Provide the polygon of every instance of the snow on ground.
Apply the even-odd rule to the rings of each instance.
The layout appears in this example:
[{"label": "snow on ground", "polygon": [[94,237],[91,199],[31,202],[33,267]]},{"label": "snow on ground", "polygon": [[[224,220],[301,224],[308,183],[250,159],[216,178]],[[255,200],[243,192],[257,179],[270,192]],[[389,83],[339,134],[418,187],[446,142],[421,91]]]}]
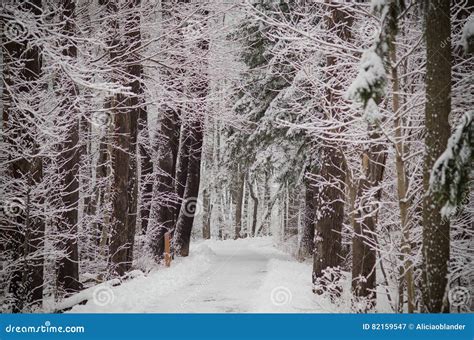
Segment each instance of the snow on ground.
[{"label": "snow on ground", "polygon": [[311,275],[311,266],[306,263],[299,263],[292,260],[285,260],[271,259],[268,264],[267,269],[267,274],[258,290],[258,297],[254,303],[252,312],[263,313],[310,313],[321,312],[320,307],[316,304],[317,300],[315,296],[312,292]]},{"label": "snow on ground", "polygon": [[118,286],[98,286],[91,300],[84,305],[75,306],[70,312],[77,313],[208,313],[317,313],[350,312],[350,279],[345,280],[344,292],[338,302],[332,302],[326,297],[313,294],[311,281],[312,263],[299,263],[287,254],[275,248],[271,238],[249,238],[245,239],[220,241],[214,240],[202,241],[192,245],[190,256],[173,262],[170,268],[160,268],[145,276],[139,276]]},{"label": "snow on ground", "polygon": [[138,277],[126,282],[119,286],[114,287],[106,286],[97,286],[93,296],[95,297],[84,305],[77,305],[70,312],[77,313],[134,313],[153,312],[153,310],[147,310],[147,306],[160,300],[161,297],[169,295],[181,287],[189,285],[200,276],[210,269],[213,258],[215,255],[207,245],[200,244],[191,248],[192,253],[189,257],[175,261],[170,268],[161,267],[145,276]]}]

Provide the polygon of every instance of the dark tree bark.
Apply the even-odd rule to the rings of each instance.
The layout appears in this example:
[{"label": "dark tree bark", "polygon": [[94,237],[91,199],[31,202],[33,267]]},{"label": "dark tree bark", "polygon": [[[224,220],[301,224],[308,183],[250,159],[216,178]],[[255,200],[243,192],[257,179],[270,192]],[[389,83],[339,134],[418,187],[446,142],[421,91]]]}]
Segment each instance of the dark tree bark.
[{"label": "dark tree bark", "polygon": [[143,138],[143,142],[138,144],[141,166],[140,180],[141,184],[141,189],[140,193],[141,197],[141,207],[140,211],[141,227],[141,233],[145,235],[147,231],[151,208],[151,202],[153,191],[153,185],[152,178],[153,170],[153,164],[149,150],[146,145],[150,142],[147,113],[146,109],[143,107],[140,111],[140,115],[138,125],[138,134]]},{"label": "dark tree bark", "polygon": [[[79,280],[79,257],[77,235],[79,191],[79,182],[78,178],[79,172],[80,153],[79,142],[79,122],[77,111],[74,106],[74,102],[79,90],[68,76],[61,76],[59,80],[60,93],[63,97],[62,110],[61,115],[65,118],[69,120],[70,124],[65,142],[60,155],[60,167],[59,171],[62,178],[62,186],[60,190],[63,204],[65,210],[62,214],[62,219],[59,221],[58,230],[61,234],[60,248],[65,252],[65,256],[60,258],[57,265],[57,286],[59,291],[69,295],[80,290],[82,286]],[[75,43],[72,39],[75,33],[75,9],[76,5],[74,0],[66,0],[63,4],[61,21],[64,22],[63,33],[65,37],[63,42],[66,47],[62,52],[64,56],[69,57],[73,59],[77,57],[77,48]]]},{"label": "dark tree bark", "polygon": [[242,237],[241,233],[242,227],[242,212],[244,193],[245,173],[242,169],[238,169],[237,172],[234,197],[236,206],[235,217],[235,227],[234,240]]},{"label": "dark tree bark", "polygon": [[113,182],[112,186],[113,190],[112,199],[112,227],[109,250],[110,254],[110,260],[113,267],[111,271],[121,276],[129,269],[131,264],[128,260],[128,248],[131,246],[128,243],[128,208],[129,210],[128,184],[130,168],[129,166],[130,156],[128,152],[130,147],[130,129],[129,110],[117,107],[117,103],[125,100],[124,96],[119,94],[116,99],[118,101],[113,104],[114,110],[115,131],[114,146],[112,152],[113,176]]},{"label": "dark tree bark", "polygon": [[451,72],[452,64],[450,36],[451,36],[450,1],[435,0],[426,2],[426,15],[425,34],[427,49],[425,122],[426,126],[425,141],[424,170],[423,184],[425,193],[423,203],[423,256],[424,266],[422,291],[423,295],[423,309],[430,313],[449,312],[449,306],[445,299],[447,286],[448,266],[450,255],[450,228],[449,221],[442,217],[440,213],[442,206],[429,191],[429,179],[434,163],[441,154],[445,150],[450,133],[449,116],[451,109]]},{"label": "dark tree bark", "polygon": [[[110,51],[110,63],[117,73],[113,76],[118,81],[131,88],[133,95],[120,93],[116,95],[112,102],[111,108],[114,118],[114,146],[112,152],[113,175],[112,216],[112,228],[109,248],[112,271],[118,275],[122,275],[131,268],[136,224],[137,196],[137,123],[140,115],[141,93],[141,84],[140,79],[142,71],[138,50],[140,46],[140,15],[135,10],[140,4],[140,0],[131,1],[127,3],[127,16],[123,23],[118,20],[119,10],[117,2],[111,0],[107,4],[108,11],[112,18],[110,24],[112,31],[112,38],[109,43]],[[116,34],[121,24],[123,24],[126,32],[121,42]]]},{"label": "dark tree bark", "polygon": [[[12,260],[17,263],[10,278],[9,291],[13,299],[12,312],[16,313],[33,309],[42,305],[43,293],[43,276],[44,264],[43,251],[45,226],[43,216],[38,216],[34,210],[35,206],[43,203],[44,199],[31,196],[31,190],[42,182],[43,176],[43,167],[42,160],[38,155],[26,158],[11,159],[9,173],[12,179],[12,186],[22,183],[27,189],[22,193],[23,197],[13,198],[24,202],[24,208],[15,216],[11,217],[11,226],[7,231],[8,248],[12,255]],[[3,92],[4,100],[3,113],[4,129],[7,136],[7,140],[13,152],[22,155],[22,150],[17,150],[16,139],[20,139],[33,146],[33,152],[38,152],[38,143],[35,139],[35,126],[30,122],[34,120],[34,113],[25,111],[15,106],[13,99],[16,93],[20,93],[27,98],[33,95],[33,88],[38,85],[42,70],[42,61],[40,49],[29,34],[25,39],[10,39],[4,33],[2,46],[3,62]],[[34,15],[38,21],[42,13],[42,0],[33,0],[22,4],[21,9]],[[6,19],[2,18],[4,28],[6,24],[16,25],[14,21],[10,22]]]},{"label": "dark tree bark", "polygon": [[285,241],[288,234],[288,225],[289,213],[288,209],[289,203],[288,196],[288,189],[286,185],[283,190],[283,193],[281,199],[283,205],[283,209],[281,218],[282,230],[282,234],[281,239],[283,243]]},{"label": "dark tree bark", "polygon": [[156,225],[152,231],[150,246],[156,259],[159,260],[163,256],[164,248],[164,234],[168,231],[172,231],[176,220],[175,213],[176,202],[177,198],[175,192],[175,176],[179,146],[179,114],[171,109],[167,109],[163,114],[160,124],[160,130],[157,142],[158,148],[158,158],[154,193],[155,197],[152,209],[154,209],[154,222]]},{"label": "dark tree bark", "polygon": [[[341,237],[342,227],[344,219],[345,175],[346,170],[344,164],[342,152],[336,147],[324,147],[322,157],[324,161],[321,171],[321,176],[323,179],[323,185],[318,188],[316,198],[317,215],[315,229],[315,237],[313,269],[313,283],[317,284],[317,280],[323,275],[323,271],[328,268],[339,267],[342,261],[341,252]],[[323,292],[326,287],[316,287],[316,292]]]},{"label": "dark tree bark", "polygon": [[176,167],[175,182],[175,186],[176,200],[174,206],[174,224],[178,219],[185,191],[188,172],[189,164],[189,159],[191,139],[189,136],[191,130],[185,124],[181,128],[181,134],[179,146],[179,154],[177,163]]},{"label": "dark tree bark", "polygon": [[301,198],[299,194],[297,194],[298,189],[290,188],[287,183],[287,199],[288,197],[287,206],[287,213],[284,233],[285,239],[291,238],[298,235],[299,221],[300,199]]},{"label": "dark tree bark", "polygon": [[202,173],[207,175],[212,180],[206,182],[202,190],[203,213],[202,218],[202,233],[203,239],[211,239],[211,222],[213,210],[212,193],[215,192],[215,187],[219,182],[213,179],[214,168],[217,164],[213,162],[218,153],[214,151],[215,147],[218,146],[218,141],[215,141],[214,136],[219,133],[213,124],[212,120],[208,120],[208,126],[207,130],[210,137],[205,141],[205,145],[203,146],[202,163]]},{"label": "dark tree bark", "polygon": [[276,202],[276,200],[272,202],[271,194],[270,189],[270,180],[271,176],[270,171],[266,170],[265,173],[264,192],[262,205],[265,207],[266,212],[262,218],[262,221],[259,230],[256,230],[258,234],[266,236],[269,235],[270,231],[271,209],[272,210],[274,202]]},{"label": "dark tree bark", "polygon": [[[173,252],[179,256],[188,256],[192,229],[196,211],[201,208],[198,198],[199,192],[204,126],[204,115],[209,87],[206,58],[209,47],[209,41],[207,37],[203,37],[197,41],[195,48],[196,52],[201,56],[202,60],[197,63],[196,68],[189,72],[188,76],[191,81],[188,86],[189,94],[192,99],[188,107],[189,113],[188,119],[189,123],[189,133],[184,144],[189,145],[189,151],[187,172],[186,185],[183,196],[172,244]],[[197,12],[204,23],[207,19],[208,11],[202,9]]]},{"label": "dark tree bark", "polygon": [[[110,143],[109,128],[107,127],[100,139],[99,148],[99,155],[96,168],[96,173],[97,183],[94,189],[94,200],[91,204],[90,215],[94,216],[99,209],[108,201],[107,193],[110,189],[106,179],[111,174],[111,151],[109,147]],[[110,225],[110,217],[108,213],[107,215],[102,215],[102,220],[94,226],[94,229],[97,233],[97,237],[99,249],[102,256],[105,256],[106,249],[106,245],[108,241],[108,237]],[[110,108],[110,104],[106,103],[105,107]]]},{"label": "dark tree bark", "polygon": [[202,233],[203,239],[210,239],[211,237],[211,215],[212,209],[209,191],[209,189],[204,189],[203,192],[203,226]]},{"label": "dark tree bark", "polygon": [[[176,221],[176,209],[178,209],[178,201],[176,193],[175,175],[177,170],[178,154],[183,155],[180,147],[181,113],[181,107],[171,107],[172,100],[170,97],[170,104],[164,104],[161,111],[160,123],[156,141],[158,158],[157,162],[156,177],[153,191],[154,198],[152,202],[152,213],[154,220],[154,225],[151,231],[150,238],[150,247],[154,256],[157,261],[161,260],[164,250],[164,236],[166,232],[173,231]],[[180,56],[171,56],[176,62],[177,71],[168,69],[164,70],[162,74],[165,84],[169,92],[179,95],[182,93],[181,77],[183,72],[179,67],[182,61]],[[163,1],[162,5],[163,15],[163,20],[168,23],[171,35],[174,28],[173,23],[177,14],[172,2],[168,1]],[[171,48],[179,48],[178,43],[171,38],[165,40],[167,45]]]},{"label": "dark tree bark", "polygon": [[203,130],[202,121],[196,120],[191,127],[190,146],[189,159],[186,186],[180,211],[173,240],[173,252],[179,256],[188,256],[190,243],[191,233],[198,202],[197,199],[199,193],[200,177],[200,167],[203,138]]},{"label": "dark tree bark", "polygon": [[311,178],[307,178],[305,181],[305,205],[303,225],[303,229],[300,243],[298,251],[298,256],[300,260],[302,260],[308,257],[313,256],[314,250],[315,221],[316,212],[315,199],[315,194],[317,194],[315,184]]},{"label": "dark tree bark", "polygon": [[249,189],[249,193],[253,201],[253,214],[252,218],[251,235],[253,237],[255,237],[257,221],[258,207],[259,201],[257,196],[254,190],[253,185],[249,179],[247,179],[247,184]]},{"label": "dark tree bark", "polygon": [[[346,171],[343,152],[338,144],[324,141],[321,150],[321,175],[324,185],[319,187],[316,202],[317,215],[315,229],[315,247],[313,259],[313,282],[316,286],[315,293],[322,293],[326,288],[317,283],[326,268],[338,267],[341,263],[341,234],[344,214],[345,180]],[[330,14],[324,19],[329,30],[333,30],[339,38],[347,41],[351,39],[350,29],[353,19],[350,14],[335,3],[327,6]],[[339,95],[344,92],[339,83],[333,87],[326,90],[326,100],[330,105],[327,118],[340,117],[343,113],[337,106],[337,102],[343,100]],[[337,78],[337,73],[341,71],[333,69],[338,62],[336,55],[329,55],[326,62],[330,69],[327,73],[328,79]],[[342,133],[342,128],[331,132]]]},{"label": "dark tree bark", "polygon": [[138,123],[140,119],[147,115],[144,106],[144,94],[142,82],[143,74],[143,68],[141,62],[140,49],[141,45],[140,20],[140,10],[141,0],[130,0],[128,3],[130,14],[127,18],[125,27],[126,29],[126,39],[128,43],[127,65],[127,76],[131,79],[127,86],[131,88],[133,95],[128,98],[129,116],[130,128],[129,147],[130,167],[128,175],[128,201],[127,240],[128,247],[127,252],[127,263],[132,263],[133,259],[133,250],[136,232],[137,214],[138,192],[137,146],[138,128]]},{"label": "dark tree bark", "polygon": [[[377,189],[374,195],[372,193],[379,185],[383,178],[386,158],[386,151],[384,146],[379,143],[372,142],[362,156],[362,161],[364,176],[359,180],[355,204],[355,215],[353,221],[354,234],[352,242],[352,255],[353,259],[352,270],[352,287],[354,296],[357,298],[361,297],[367,299],[368,305],[359,311],[364,312],[369,309],[375,307],[376,297],[376,240],[373,234],[376,232],[377,216],[375,202],[380,202],[381,190]],[[375,127],[368,127],[371,131],[369,135],[369,139],[374,140],[380,139],[381,135],[377,132]]]}]

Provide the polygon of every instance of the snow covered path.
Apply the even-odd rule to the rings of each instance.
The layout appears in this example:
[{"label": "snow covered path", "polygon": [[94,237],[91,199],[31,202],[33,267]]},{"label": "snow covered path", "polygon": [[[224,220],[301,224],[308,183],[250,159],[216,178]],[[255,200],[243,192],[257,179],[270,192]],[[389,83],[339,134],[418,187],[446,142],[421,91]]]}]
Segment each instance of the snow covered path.
[{"label": "snow covered path", "polygon": [[[258,298],[258,289],[262,284],[267,272],[267,267],[270,260],[276,257],[290,259],[286,255],[266,254],[255,247],[255,243],[247,242],[220,242],[214,243],[211,249],[215,254],[215,260],[211,268],[190,284],[158,300],[155,305],[148,306],[147,311],[152,312],[171,312],[175,313],[192,311],[193,312],[247,312],[252,310],[254,301]],[[267,244],[263,243],[262,247]]]},{"label": "snow covered path", "polygon": [[71,312],[129,313],[134,312],[157,313],[214,313],[277,312],[281,313],[308,312],[332,312],[323,307],[311,291],[311,264],[299,263],[286,254],[273,247],[271,238],[255,238],[251,239],[218,241],[210,240],[192,245],[190,257],[173,261],[171,268],[160,268],[146,276],[138,277],[117,287],[106,287],[98,288],[94,298],[85,305],[75,306]]}]

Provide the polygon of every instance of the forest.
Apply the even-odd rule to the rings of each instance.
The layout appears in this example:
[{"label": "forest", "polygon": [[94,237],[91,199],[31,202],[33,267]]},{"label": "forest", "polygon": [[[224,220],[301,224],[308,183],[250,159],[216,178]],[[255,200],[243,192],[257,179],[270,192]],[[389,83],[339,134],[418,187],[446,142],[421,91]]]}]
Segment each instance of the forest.
[{"label": "forest", "polygon": [[[0,313],[100,311],[173,311],[166,306],[180,305],[179,312],[231,312],[270,311],[254,302],[259,297],[276,312],[421,313],[470,312],[474,306],[474,199],[473,195],[474,105],[474,0],[381,0],[361,1],[305,0],[2,0],[0,7],[1,56],[0,203]],[[192,291],[183,303],[180,296]]]}]

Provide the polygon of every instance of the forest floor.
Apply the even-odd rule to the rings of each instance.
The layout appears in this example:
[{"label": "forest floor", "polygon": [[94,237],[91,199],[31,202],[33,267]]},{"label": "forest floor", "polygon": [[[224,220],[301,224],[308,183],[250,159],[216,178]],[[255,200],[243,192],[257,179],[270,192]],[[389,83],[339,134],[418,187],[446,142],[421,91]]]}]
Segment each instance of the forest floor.
[{"label": "forest floor", "polygon": [[160,267],[146,275],[142,275],[115,287],[106,287],[105,297],[100,298],[101,292],[97,294],[98,298],[90,300],[87,304],[75,306],[71,312],[131,313],[220,313],[225,312],[238,313],[243,312],[312,313],[341,311],[341,308],[327,303],[324,298],[313,294],[311,284],[311,263],[299,263],[289,255],[275,248],[271,238],[249,238],[247,239],[218,241],[214,240],[201,241],[191,246],[191,256],[173,261],[170,268]]}]

